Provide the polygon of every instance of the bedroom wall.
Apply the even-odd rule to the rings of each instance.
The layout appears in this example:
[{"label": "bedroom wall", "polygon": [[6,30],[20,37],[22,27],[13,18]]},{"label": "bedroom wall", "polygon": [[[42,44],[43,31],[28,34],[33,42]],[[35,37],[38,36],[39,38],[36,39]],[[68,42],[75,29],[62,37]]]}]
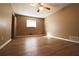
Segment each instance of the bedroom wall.
[{"label": "bedroom wall", "polygon": [[[62,9],[55,13],[50,15],[51,16],[49,16],[45,18],[45,22],[46,26],[44,27],[46,27],[46,31],[48,35],[62,38],[69,39],[70,36],[75,36],[79,37],[79,4],[75,3],[77,4],[71,4]],[[78,39],[79,39],[79,38],[78,37]]]},{"label": "bedroom wall", "polygon": [[0,46],[6,42],[7,41],[11,39],[11,27],[12,15],[11,5],[8,3],[0,3]]}]

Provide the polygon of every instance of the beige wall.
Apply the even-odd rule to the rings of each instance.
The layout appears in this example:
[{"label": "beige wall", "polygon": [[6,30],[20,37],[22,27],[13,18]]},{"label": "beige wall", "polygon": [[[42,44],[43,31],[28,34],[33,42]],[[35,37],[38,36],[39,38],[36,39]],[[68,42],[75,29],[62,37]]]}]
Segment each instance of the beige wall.
[{"label": "beige wall", "polygon": [[17,21],[16,26],[17,24],[16,29],[16,34],[19,35],[29,35],[31,33],[35,35],[38,34],[36,35],[41,34],[45,34],[44,21],[44,19],[39,18],[35,18],[37,23],[37,27],[35,28],[30,28],[26,27],[26,21],[28,18],[28,16],[18,15],[16,15],[17,20],[16,23]]},{"label": "beige wall", "polygon": [[11,9],[11,5],[9,4],[2,4],[4,3],[0,4],[0,45],[4,44],[7,40],[11,39],[11,22],[12,16]]},{"label": "beige wall", "polygon": [[70,5],[57,12],[56,13],[49,16],[45,18],[46,29],[47,33],[48,33],[53,36],[64,38],[69,38],[69,36],[79,36],[79,4],[70,4]]}]

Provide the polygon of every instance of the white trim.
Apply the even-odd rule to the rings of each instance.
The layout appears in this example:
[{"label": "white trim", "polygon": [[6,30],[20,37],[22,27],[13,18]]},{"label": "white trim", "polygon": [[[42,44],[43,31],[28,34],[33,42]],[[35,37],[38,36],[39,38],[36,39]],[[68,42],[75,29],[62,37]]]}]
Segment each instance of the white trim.
[{"label": "white trim", "polygon": [[9,40],[5,42],[5,43],[0,46],[0,50],[5,46],[12,40],[10,38]]},{"label": "white trim", "polygon": [[28,37],[26,36],[15,36],[18,37]]},{"label": "white trim", "polygon": [[15,37],[23,37],[34,36],[44,36],[46,34],[41,34],[37,35],[19,35]]},{"label": "white trim", "polygon": [[48,39],[53,38],[54,38],[67,41],[77,43],[79,43],[79,41],[69,39],[61,38],[63,37],[58,37],[51,35],[48,31],[47,34]]},{"label": "white trim", "polygon": [[51,38],[54,38],[63,40],[76,43],[79,43],[78,41],[76,41],[72,40],[59,37],[53,36],[49,37]]}]

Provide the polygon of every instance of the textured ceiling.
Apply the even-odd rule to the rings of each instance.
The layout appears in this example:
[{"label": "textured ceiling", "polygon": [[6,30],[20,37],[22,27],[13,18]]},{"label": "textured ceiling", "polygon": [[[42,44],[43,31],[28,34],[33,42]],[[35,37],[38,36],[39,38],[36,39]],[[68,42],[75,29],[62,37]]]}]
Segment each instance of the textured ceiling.
[{"label": "textured ceiling", "polygon": [[47,10],[45,9],[40,11],[39,13],[37,12],[38,8],[38,4],[36,3],[13,3],[11,4],[13,9],[15,13],[28,16],[39,17],[40,18],[44,18],[50,15],[51,14],[52,14],[59,10],[68,5],[67,3],[48,3],[42,4],[45,6],[51,8],[51,10]]}]

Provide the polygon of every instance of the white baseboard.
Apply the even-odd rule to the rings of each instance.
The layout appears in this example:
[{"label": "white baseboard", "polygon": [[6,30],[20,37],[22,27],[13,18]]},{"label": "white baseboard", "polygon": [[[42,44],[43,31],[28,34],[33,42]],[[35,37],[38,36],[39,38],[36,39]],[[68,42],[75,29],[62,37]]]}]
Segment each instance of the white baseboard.
[{"label": "white baseboard", "polygon": [[9,40],[5,42],[5,43],[0,46],[0,50],[5,46],[12,40],[10,38]]},{"label": "white baseboard", "polygon": [[41,34],[39,35],[20,35],[15,37],[23,37],[34,36],[41,36],[45,34]]},{"label": "white baseboard", "polygon": [[72,40],[59,37],[53,36],[49,37],[50,38],[54,38],[67,41],[77,43],[79,43],[79,41]]}]

